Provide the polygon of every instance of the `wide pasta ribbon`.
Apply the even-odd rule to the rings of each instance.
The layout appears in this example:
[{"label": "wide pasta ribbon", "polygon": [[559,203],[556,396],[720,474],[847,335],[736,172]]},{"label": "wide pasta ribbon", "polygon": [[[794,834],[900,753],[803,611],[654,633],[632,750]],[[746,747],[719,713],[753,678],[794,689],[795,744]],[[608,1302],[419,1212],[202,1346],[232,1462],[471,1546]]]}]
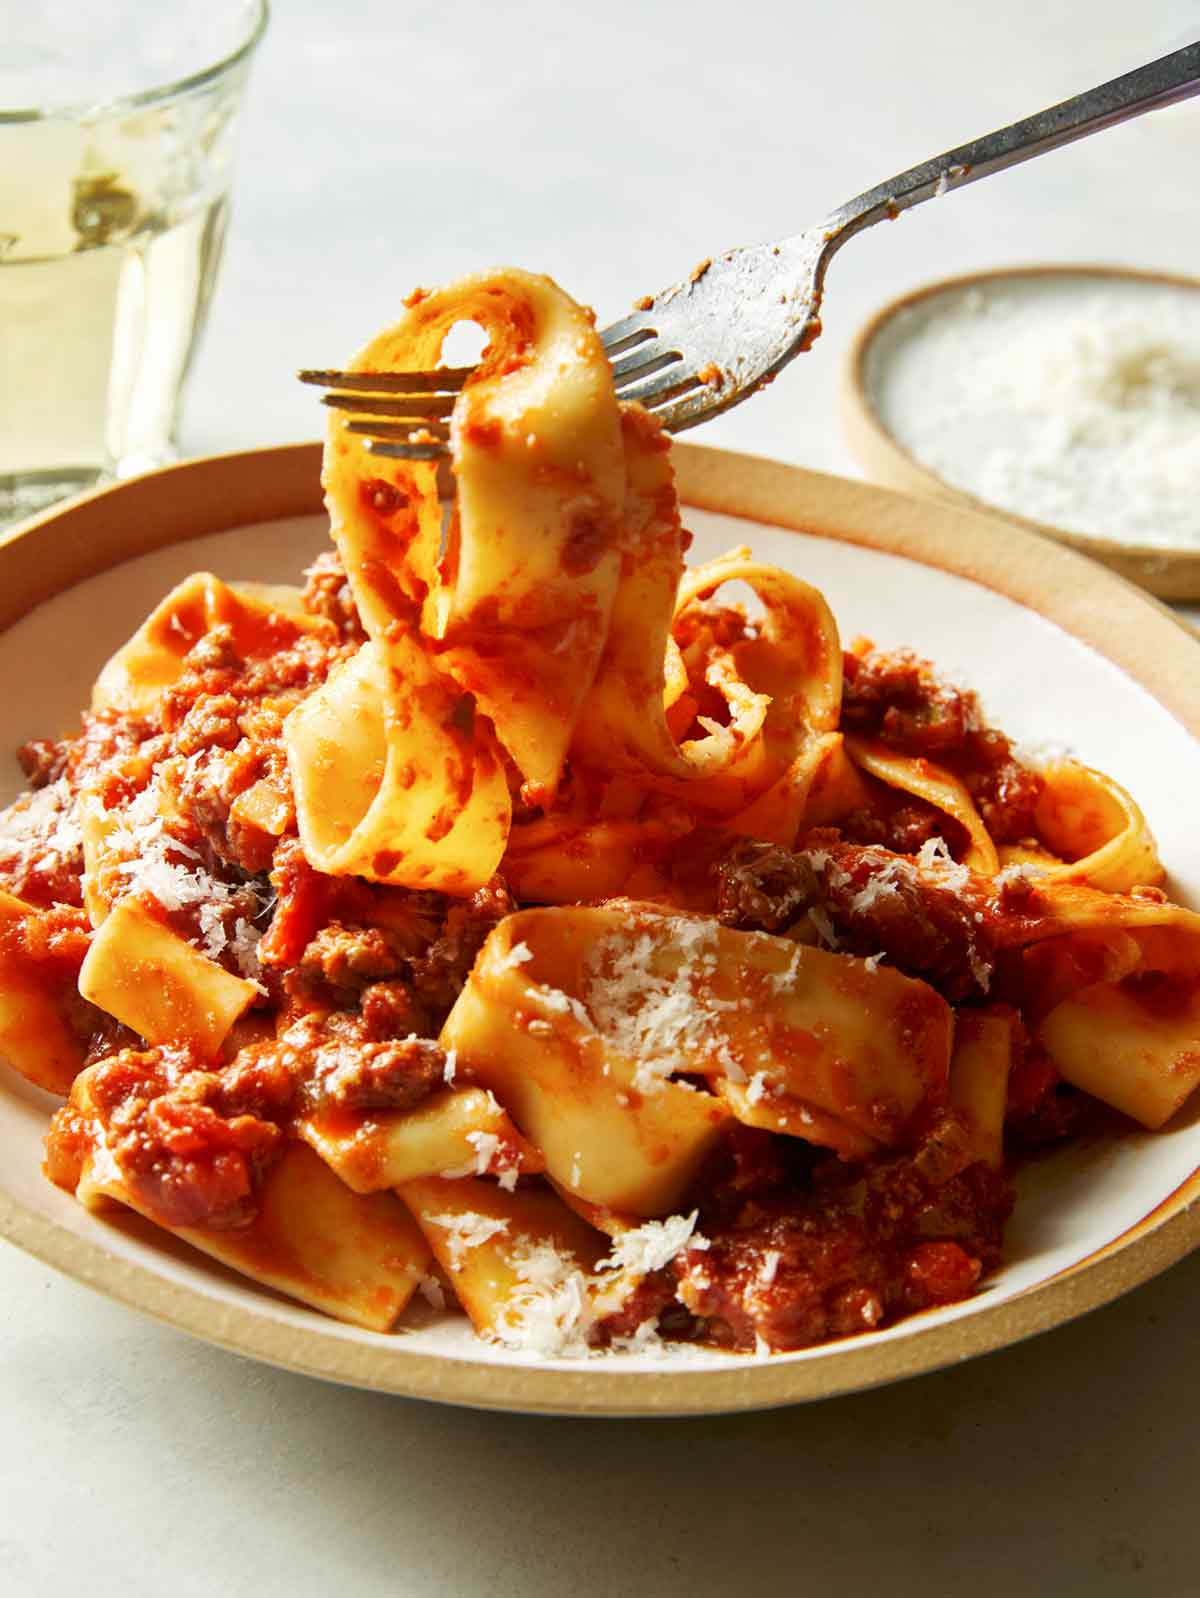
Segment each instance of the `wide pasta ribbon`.
[{"label": "wide pasta ribbon", "polygon": [[1032,934],[1011,930],[1012,941],[1025,943],[1023,982],[1027,1015],[1036,1037],[1063,1078],[1153,1130],[1163,1125],[1189,1097],[1200,1080],[1200,915],[1153,897],[1125,897],[1046,876],[1037,879],[1040,916],[1031,922]]},{"label": "wide pasta ribbon", "polygon": [[414,636],[400,633],[392,642],[367,642],[353,660],[292,712],[285,725],[298,819],[306,855],[315,868],[332,875],[357,874],[378,881],[464,893],[486,881],[494,871],[508,833],[510,800],[500,755],[490,731],[477,719],[472,701],[434,667]]},{"label": "wide pasta ribbon", "polygon": [[[495,870],[507,840],[510,804],[502,752],[506,751],[535,803],[554,797],[578,713],[604,644],[620,567],[617,538],[624,487],[619,415],[607,360],[588,316],[547,279],[523,272],[480,274],[435,294],[413,297],[404,320],[360,351],[351,370],[385,372],[437,365],[446,333],[458,322],[475,321],[489,334],[490,343],[455,407],[451,430],[457,496],[443,550],[435,470],[430,465],[382,460],[336,416],[331,421],[323,474],[334,535],[370,642],[362,658],[328,683],[289,721],[286,734],[305,851],[322,870],[457,891],[479,885]],[[374,757],[354,776],[345,772],[347,741],[355,753]],[[352,727],[362,718],[370,751]]]},{"label": "wide pasta ribbon", "polygon": [[[433,465],[383,459],[336,414],[330,424],[323,474],[334,533],[370,643],[293,714],[285,727],[302,843],[321,870],[460,893],[480,884],[500,865],[530,897],[608,893],[623,885],[646,838],[669,837],[695,823],[669,811],[673,800],[695,818],[790,841],[840,705],[841,649],[832,616],[816,590],[738,550],[682,579],[684,541],[665,438],[650,416],[616,401],[609,362],[587,314],[545,278],[511,271],[482,274],[411,301],[403,321],[367,346],[350,365],[358,373],[435,367],[447,332],[461,320],[479,323],[491,340],[453,409],[451,443],[456,491],[444,538]],[[763,602],[763,621],[729,642],[706,637],[701,614],[717,589],[734,580],[748,584]],[[587,868],[563,874],[563,833],[574,835]],[[514,782],[535,815],[509,835]],[[621,777],[637,780],[638,804],[621,806]],[[700,633],[685,652],[672,637],[672,626]],[[576,782],[560,799],[567,762]]]},{"label": "wide pasta ribbon", "polygon": [[[1128,792],[1107,775],[1071,759],[1056,759],[1036,769],[1042,784],[1032,819],[1032,837],[1019,843],[995,844],[963,779],[948,768],[923,757],[900,753],[880,741],[848,736],[829,767],[831,780],[806,808],[807,825],[835,825],[843,817],[871,806],[871,796],[859,773],[924,802],[947,818],[946,836],[959,832],[966,839],[961,862],[982,875],[994,876],[1004,868],[1023,865],[1036,867],[1043,887],[1055,883],[1087,885],[1111,893],[1125,893],[1135,887],[1157,885],[1165,876],[1155,842],[1143,812]],[[757,837],[775,836],[763,831],[752,832]]]},{"label": "wide pasta ribbon", "polygon": [[1033,850],[1010,846],[1001,847],[1000,858],[1005,865],[1027,863],[1042,867],[1041,886],[1057,883],[1087,885],[1111,894],[1125,893],[1135,887],[1160,884],[1165,874],[1146,817],[1129,793],[1105,774],[1071,760],[1055,760],[1043,770],[1044,785],[1035,814],[1039,847]]},{"label": "wide pasta ribbon", "polygon": [[39,909],[0,889],[0,1055],[33,1084],[49,1092],[65,1093],[84,1063],[85,1049],[71,1024],[71,995],[55,971],[36,959],[25,946],[25,926],[39,916]]},{"label": "wide pasta ribbon", "polygon": [[[622,900],[600,907],[553,907],[511,915],[492,933],[443,1030],[441,1042],[492,1089],[545,1158],[547,1170],[561,1188],[588,1202],[642,1215],[665,1214],[684,1192],[722,1124],[731,1117],[859,1156],[902,1140],[917,1116],[941,1106],[945,1098],[952,1034],[951,1009],[928,985],[894,971],[771,936],[728,930],[712,919]],[[715,1091],[699,1094],[686,1078],[705,1077]]]},{"label": "wide pasta ribbon", "polygon": [[249,583],[230,585],[208,572],[197,572],[184,579],[164,597],[128,641],[105,664],[95,682],[92,695],[92,710],[151,713],[158,708],[162,693],[184,674],[188,652],[215,627],[226,626],[239,659],[264,659],[300,634],[330,635],[331,623],[302,609],[300,591],[290,586]]}]

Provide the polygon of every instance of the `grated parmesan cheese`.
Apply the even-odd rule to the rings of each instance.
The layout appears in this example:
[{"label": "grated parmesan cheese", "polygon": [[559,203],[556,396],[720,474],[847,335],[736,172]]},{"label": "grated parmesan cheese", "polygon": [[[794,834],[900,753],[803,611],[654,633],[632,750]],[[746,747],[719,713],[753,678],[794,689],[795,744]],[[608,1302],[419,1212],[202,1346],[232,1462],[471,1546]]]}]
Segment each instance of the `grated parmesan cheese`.
[{"label": "grated parmesan cheese", "polygon": [[824,908],[814,905],[808,911],[808,918],[815,930],[822,946],[831,951],[840,949],[840,943],[828,913]]},{"label": "grated parmesan cheese", "polygon": [[995,887],[1001,888],[1009,884],[1022,883],[1031,883],[1045,874],[1047,868],[1031,862],[1019,862],[1007,866],[996,875],[993,881]]},{"label": "grated parmesan cheese", "polygon": [[500,1188],[510,1192],[515,1190],[519,1169],[510,1157],[499,1135],[477,1129],[465,1135],[465,1141],[475,1150],[473,1158],[458,1166],[440,1172],[443,1179],[458,1179],[470,1176],[496,1175]]},{"label": "grated parmesan cheese", "polygon": [[242,975],[249,980],[257,981],[261,991],[261,968],[257,951],[263,935],[262,931],[243,918],[237,917],[234,924],[234,933],[231,943],[232,952]]},{"label": "grated parmesan cheese", "polygon": [[61,778],[41,789],[23,795],[0,814],[0,871],[24,873],[39,859],[51,870],[62,863],[81,868],[83,837],[69,783]]},{"label": "grated parmesan cheese", "polygon": [[637,1228],[622,1233],[614,1237],[609,1255],[597,1265],[597,1271],[626,1270],[642,1275],[664,1268],[686,1248],[707,1249],[710,1245],[708,1239],[694,1232],[699,1213],[694,1209],[689,1216],[673,1215],[661,1221],[650,1221]]},{"label": "grated parmesan cheese", "polygon": [[672,1345],[664,1342],[658,1330],[657,1318],[648,1318],[641,1322],[632,1334],[613,1338],[609,1346],[612,1352],[643,1355],[650,1354],[662,1357],[675,1356],[679,1345]]},{"label": "grated parmesan cheese", "polygon": [[[708,1249],[708,1240],[694,1232],[698,1211],[687,1216],[677,1215],[643,1224],[614,1238],[609,1255],[598,1263],[593,1274],[583,1271],[573,1258],[547,1242],[521,1238],[508,1257],[519,1284],[493,1331],[496,1340],[511,1349],[546,1357],[587,1358],[598,1354],[588,1340],[598,1318],[594,1294],[608,1286],[613,1272],[630,1272],[639,1276],[665,1267],[686,1248]],[[613,1347],[632,1352],[656,1350],[662,1346],[657,1330],[657,1316],[649,1316],[629,1336],[614,1340]]]},{"label": "grated parmesan cheese", "polygon": [[927,871],[936,873],[939,879],[939,885],[954,891],[969,887],[973,875],[966,866],[955,861],[945,841],[940,837],[934,837],[924,842],[916,857],[917,865]]},{"label": "grated parmesan cheese", "polygon": [[642,1093],[658,1092],[676,1071],[688,1069],[688,1055],[707,1054],[735,1080],[740,1069],[719,1029],[719,1013],[735,1008],[735,1001],[718,999],[704,990],[718,968],[716,924],[679,921],[672,924],[671,956],[679,959],[673,972],[654,962],[663,947],[648,931],[640,934],[629,948],[623,938],[603,938],[591,949],[585,968],[590,1013],[595,1026],[625,1054],[637,1062],[633,1085]]},{"label": "grated parmesan cheese", "polygon": [[747,1087],[746,1096],[749,1103],[756,1104],[760,1102],[768,1092],[770,1083],[767,1072],[760,1070],[752,1076]]},{"label": "grated parmesan cheese", "polygon": [[[127,893],[150,896],[167,912],[198,906],[199,937],[192,940],[209,958],[217,960],[228,950],[242,976],[265,993],[257,950],[263,932],[235,911],[245,900],[245,890],[219,880],[202,867],[200,854],[166,830],[156,787],[152,783],[124,807],[109,811],[95,795],[85,801],[92,814],[108,823],[106,846],[122,857],[113,869],[124,878]],[[231,936],[229,916],[234,916]]]},{"label": "grated parmesan cheese", "polygon": [[441,1310],[445,1308],[446,1302],[444,1290],[439,1280],[434,1276],[427,1274],[422,1276],[417,1285],[417,1291],[434,1310]]},{"label": "grated parmesan cheese", "polygon": [[201,947],[210,958],[217,960],[228,943],[221,906],[214,901],[202,905],[199,914],[199,924],[201,936]]},{"label": "grated parmesan cheese", "polygon": [[[943,838],[935,837],[926,841],[912,860],[869,848],[863,850],[863,858],[872,865],[871,874],[863,885],[845,903],[849,915],[864,915],[889,898],[900,894],[902,885],[914,886],[921,880],[945,892],[958,895],[972,886],[975,876],[967,866],[955,861]],[[973,937],[969,937],[966,952],[974,981],[984,994],[989,990],[992,971],[992,964],[982,956]],[[808,851],[807,857],[815,869],[824,871],[826,881],[832,885],[843,886],[852,879],[833,865],[827,851]],[[886,953],[882,951],[864,961],[868,970],[875,971]],[[811,910],[810,918],[820,933],[820,920]],[[984,919],[981,911],[974,911],[974,920],[980,925]]]},{"label": "grated parmesan cheese", "polygon": [[562,1253],[551,1244],[523,1239],[509,1258],[520,1283],[494,1329],[494,1337],[508,1348],[547,1357],[586,1357],[591,1351],[587,1338],[595,1319],[588,1278],[571,1257]]},{"label": "grated parmesan cheese", "polygon": [[504,1219],[466,1211],[458,1213],[448,1213],[427,1216],[429,1222],[444,1229],[447,1234],[447,1247],[450,1257],[451,1269],[455,1271],[461,1269],[464,1256],[467,1252],[481,1246],[495,1236],[508,1230],[508,1222]]},{"label": "grated parmesan cheese", "polygon": [[466,1134],[466,1141],[476,1150],[476,1174],[483,1174],[488,1170],[501,1149],[501,1140],[497,1134],[483,1131],[474,1131]]},{"label": "grated parmesan cheese", "polygon": [[556,988],[540,985],[530,990],[528,996],[547,1010],[554,1014],[571,1015],[582,1025],[592,1031],[593,1027],[592,1016],[579,1000]]},{"label": "grated parmesan cheese", "polygon": [[898,317],[888,337],[875,348],[875,400],[899,442],[946,481],[1008,511],[1078,532],[1163,548],[1200,548],[1200,323],[1200,294],[1189,288],[1133,280],[1098,282],[1082,275],[1041,279],[1016,279],[935,295]]},{"label": "grated parmesan cheese", "polygon": [[907,871],[912,871],[906,862],[889,858],[879,870],[874,872],[861,889],[849,900],[847,908],[853,914],[864,914],[873,909],[878,902],[899,893],[899,885]]},{"label": "grated parmesan cheese", "polygon": [[496,969],[501,971],[518,968],[521,964],[531,961],[533,957],[533,952],[523,940],[513,945],[506,954],[495,961]]}]

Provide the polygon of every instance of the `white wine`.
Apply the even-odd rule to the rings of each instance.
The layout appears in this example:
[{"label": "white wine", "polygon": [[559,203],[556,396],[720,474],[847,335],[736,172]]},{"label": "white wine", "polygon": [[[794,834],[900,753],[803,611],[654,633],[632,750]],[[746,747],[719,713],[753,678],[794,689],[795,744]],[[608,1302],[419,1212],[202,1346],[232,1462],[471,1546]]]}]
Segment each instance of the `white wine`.
[{"label": "white wine", "polygon": [[[249,57],[234,55],[209,77],[137,99],[111,100],[57,113],[0,112],[0,526],[106,478],[133,474],[171,457],[180,391],[206,317],[222,250],[227,214],[234,128]],[[238,2],[230,15],[254,14],[260,32],[264,9]],[[29,71],[44,57],[34,50],[26,58]],[[0,73],[0,81],[10,94],[18,92]]]},{"label": "white wine", "polygon": [[[134,137],[98,139],[94,131],[51,121],[6,127],[0,133],[5,159],[0,177],[0,521],[23,515],[104,477],[144,469],[170,456],[179,390],[205,316],[220,256],[227,204],[223,189],[179,193],[167,127],[147,127],[144,113]],[[114,145],[134,146],[126,171],[113,164]]]}]

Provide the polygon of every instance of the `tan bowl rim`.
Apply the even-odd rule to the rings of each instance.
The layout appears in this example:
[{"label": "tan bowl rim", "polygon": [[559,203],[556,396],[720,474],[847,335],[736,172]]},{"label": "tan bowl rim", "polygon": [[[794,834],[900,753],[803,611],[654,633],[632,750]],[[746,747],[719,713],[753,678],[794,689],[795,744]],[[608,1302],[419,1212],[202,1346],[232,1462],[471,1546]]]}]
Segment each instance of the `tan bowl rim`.
[{"label": "tan bowl rim", "polygon": [[865,471],[876,473],[886,486],[955,503],[1064,543],[1102,562],[1161,597],[1180,600],[1200,598],[1200,550],[1177,550],[1077,532],[1025,516],[985,500],[949,482],[900,443],[877,410],[865,369],[874,340],[896,316],[940,295],[985,284],[1024,278],[1075,278],[1120,279],[1200,291],[1200,278],[1166,271],[1100,263],[1035,263],[982,269],[926,282],[883,303],[857,330],[846,353],[842,367],[841,406],[844,430]]},{"label": "tan bowl rim", "polygon": [[[278,1318],[272,1294],[252,1309],[223,1295],[199,1278],[185,1282],[118,1253],[106,1241],[99,1221],[85,1236],[5,1191],[0,1173],[0,1235],[62,1272],[137,1310],[210,1343],[301,1373],[390,1393],[485,1408],[534,1413],[613,1416],[709,1414],[766,1408],[862,1390],[994,1351],[1098,1307],[1157,1274],[1200,1244],[1200,1175],[1197,1170],[1150,1213],[1082,1260],[1004,1301],[988,1304],[985,1292],[963,1317],[939,1323],[912,1317],[893,1338],[852,1338],[798,1358],[740,1359],[733,1368],[632,1371],[588,1365],[569,1370],[406,1351],[403,1337],[361,1339],[315,1314],[303,1326]],[[1067,548],[953,506],[919,501],[890,490],[729,452],[681,444],[674,452],[683,504],[872,548],[967,577],[1046,616],[1133,676],[1190,731],[1200,737],[1200,644],[1162,605]],[[138,554],[223,529],[321,512],[319,444],[302,444],[198,459],[83,496],[0,538],[0,631],[51,594]]]}]

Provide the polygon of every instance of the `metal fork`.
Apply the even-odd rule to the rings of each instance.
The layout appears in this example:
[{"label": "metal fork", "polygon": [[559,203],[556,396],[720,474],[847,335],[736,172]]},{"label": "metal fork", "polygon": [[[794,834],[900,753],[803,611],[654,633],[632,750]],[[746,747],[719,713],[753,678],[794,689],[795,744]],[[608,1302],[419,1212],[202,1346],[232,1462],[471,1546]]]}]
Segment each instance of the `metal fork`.
[{"label": "metal fork", "polygon": [[[1101,129],[1200,93],[1200,41],[1050,108],[923,163],[858,196],[809,229],[773,244],[738,248],[700,264],[684,281],[638,303],[633,313],[601,331],[619,400],[641,402],[671,433],[687,429],[734,406],[770,382],[791,359],[809,347],[821,330],[819,312],[828,262],[850,237],[887,217]],[[360,373],[305,370],[299,379],[328,388],[324,403],[351,414],[348,429],[367,436],[371,451],[396,458],[435,459],[448,453],[448,416],[471,367],[418,372]]]}]

